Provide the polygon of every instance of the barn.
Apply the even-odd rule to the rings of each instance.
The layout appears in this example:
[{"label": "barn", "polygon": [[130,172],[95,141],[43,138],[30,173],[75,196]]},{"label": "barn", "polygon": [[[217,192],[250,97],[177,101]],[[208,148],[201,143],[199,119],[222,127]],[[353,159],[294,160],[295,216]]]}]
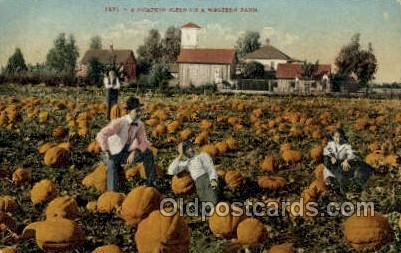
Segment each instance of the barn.
[{"label": "barn", "polygon": [[128,82],[136,80],[136,68],[137,62],[133,50],[127,49],[114,49],[111,44],[110,49],[90,49],[86,51],[83,57],[80,62],[80,68],[78,74],[82,76],[86,75],[88,70],[91,59],[95,58],[101,63],[105,65],[109,65],[116,64],[122,67],[124,74],[125,82]]},{"label": "barn", "polygon": [[203,48],[199,48],[199,31],[201,27],[193,23],[188,23],[181,27],[181,46],[180,53],[177,59],[178,69],[178,78],[180,87],[201,86],[207,84],[217,84],[225,82],[232,83],[232,79],[235,73],[235,66],[237,61],[235,49],[231,48],[227,49]]},{"label": "barn", "polygon": [[179,78],[181,87],[188,87],[192,84],[194,86],[200,86],[206,84],[221,83],[224,81],[231,83],[235,72],[235,68],[236,58],[234,49],[217,49],[197,48],[195,49],[181,49],[180,54],[178,57],[177,61],[179,68]]}]

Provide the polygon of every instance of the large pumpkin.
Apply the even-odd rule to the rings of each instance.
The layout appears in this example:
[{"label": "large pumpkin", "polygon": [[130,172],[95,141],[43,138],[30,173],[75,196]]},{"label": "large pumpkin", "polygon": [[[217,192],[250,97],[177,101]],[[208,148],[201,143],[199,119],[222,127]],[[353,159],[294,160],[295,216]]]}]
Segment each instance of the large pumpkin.
[{"label": "large pumpkin", "polygon": [[129,193],[125,199],[122,204],[121,215],[127,224],[131,225],[135,225],[148,216],[151,212],[160,208],[161,194],[153,187],[140,186],[135,188]]},{"label": "large pumpkin", "polygon": [[56,147],[51,148],[45,153],[44,160],[44,164],[48,166],[54,167],[58,167],[63,166],[67,164],[69,160],[69,155],[68,150],[67,150],[64,148],[56,146]]},{"label": "large pumpkin", "polygon": [[124,200],[125,196],[124,194],[116,192],[105,192],[98,198],[97,205],[97,211],[104,213],[112,213],[113,211],[118,210],[121,206]]},{"label": "large pumpkin", "polygon": [[260,243],[262,243],[266,238],[267,232],[265,228],[264,224],[257,219],[253,218],[246,218],[245,220],[241,221],[237,228],[237,235],[238,241],[240,244],[247,245],[254,245]]},{"label": "large pumpkin", "polygon": [[344,239],[356,250],[377,249],[381,246],[391,241],[393,237],[393,233],[390,225],[387,218],[382,215],[378,213],[374,213],[374,216],[370,210],[369,211],[367,216],[362,215],[362,214],[358,216],[355,214],[347,219],[344,223],[343,226]]},{"label": "large pumpkin", "polygon": [[53,182],[49,181],[51,180],[44,179],[34,185],[31,191],[31,198],[32,202],[34,205],[40,203],[50,201],[54,199],[57,195],[57,192],[56,187]]},{"label": "large pumpkin", "polygon": [[[216,206],[213,213],[209,219],[209,226],[214,235],[218,237],[228,238],[235,237],[238,224],[243,220],[244,215],[233,215],[233,209],[229,203],[223,202],[219,202]],[[230,210],[227,213],[226,209]],[[216,212],[217,209],[221,212]],[[227,214],[228,215],[222,215],[220,214]]]},{"label": "large pumpkin", "polygon": [[39,248],[46,252],[66,252],[71,251],[79,247],[85,238],[84,232],[77,223],[71,220],[63,218],[51,218],[44,221],[35,222],[27,226],[24,230],[22,234],[22,238],[25,239],[35,238]]},{"label": "large pumpkin", "polygon": [[235,190],[239,188],[242,184],[244,181],[244,179],[242,175],[239,171],[229,170],[231,171],[227,171],[224,178],[227,185],[231,190]]},{"label": "large pumpkin", "polygon": [[107,187],[107,169],[105,164],[103,163],[99,163],[93,172],[89,174],[83,179],[82,184],[87,187],[92,187],[96,189],[97,191],[101,192],[105,192]]},{"label": "large pumpkin", "polygon": [[70,219],[74,219],[80,216],[79,208],[75,199],[69,196],[62,196],[56,198],[49,203],[47,207],[45,212],[47,218],[60,217]]},{"label": "large pumpkin", "polygon": [[178,195],[187,194],[192,192],[194,188],[194,182],[189,173],[185,172],[184,172],[177,175],[172,178],[171,187],[174,193]]},{"label": "large pumpkin", "polygon": [[191,237],[190,230],[186,222],[184,217],[179,215],[178,213],[172,216],[163,216],[159,209],[151,213],[146,219],[139,223],[137,231],[135,235],[135,240],[137,247],[139,253],[182,253],[189,252],[189,248]]}]

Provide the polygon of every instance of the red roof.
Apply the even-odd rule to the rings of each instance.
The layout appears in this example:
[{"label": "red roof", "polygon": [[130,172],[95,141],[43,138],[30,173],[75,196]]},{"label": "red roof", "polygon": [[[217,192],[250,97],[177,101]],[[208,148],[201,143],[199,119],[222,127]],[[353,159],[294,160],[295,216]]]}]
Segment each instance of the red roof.
[{"label": "red roof", "polygon": [[182,26],[182,28],[201,28],[201,27],[195,24],[190,22],[191,23],[188,23]]},{"label": "red roof", "polygon": [[[294,79],[297,77],[302,80],[303,75],[302,64],[296,64],[286,63],[284,64],[278,64],[276,75],[277,80],[278,79]],[[313,76],[315,77],[319,77],[324,75],[325,74],[330,74],[331,72],[331,65],[329,64],[319,64],[317,70],[314,71]]]},{"label": "red roof", "polygon": [[177,63],[188,63],[209,64],[232,64],[235,60],[235,49],[208,49],[181,49],[180,53],[177,60]]}]

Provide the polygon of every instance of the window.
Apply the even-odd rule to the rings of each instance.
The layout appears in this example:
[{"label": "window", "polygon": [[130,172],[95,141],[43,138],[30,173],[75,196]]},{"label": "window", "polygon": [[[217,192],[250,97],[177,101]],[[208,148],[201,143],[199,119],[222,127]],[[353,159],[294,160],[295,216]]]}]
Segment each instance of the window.
[{"label": "window", "polygon": [[312,82],[311,85],[312,88],[316,88],[317,87],[316,82]]},{"label": "window", "polygon": [[273,88],[277,88],[278,87],[278,83],[277,82],[273,82],[272,85]]},{"label": "window", "polygon": [[295,88],[295,81],[291,81],[290,83],[290,87],[293,88]]}]

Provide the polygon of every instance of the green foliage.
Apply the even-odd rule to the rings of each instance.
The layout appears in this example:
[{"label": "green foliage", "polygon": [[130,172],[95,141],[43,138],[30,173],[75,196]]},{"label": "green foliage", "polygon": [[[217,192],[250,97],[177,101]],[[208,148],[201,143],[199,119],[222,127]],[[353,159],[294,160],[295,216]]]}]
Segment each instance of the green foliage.
[{"label": "green foliage", "polygon": [[163,62],[172,63],[176,61],[178,56],[180,52],[181,42],[181,30],[178,28],[171,26],[166,31],[164,37],[161,42],[162,53],[163,57]]},{"label": "green foliage", "polygon": [[95,36],[90,39],[90,43],[89,47],[92,49],[102,49],[102,40],[100,36],[98,35]]},{"label": "green foliage", "polygon": [[103,75],[105,68],[106,67],[95,58],[93,58],[89,60],[88,78],[91,84],[97,84],[101,83]]},{"label": "green foliage", "polygon": [[60,33],[54,42],[54,48],[50,49],[47,55],[46,62],[52,69],[58,73],[64,73],[68,75],[74,75],[74,71],[79,54],[77,46],[76,47],[74,36],[70,34],[68,41],[65,36],[65,33]]},{"label": "green foliage", "polygon": [[240,37],[237,41],[235,47],[237,54],[238,57],[241,58],[247,54],[252,52],[260,48],[261,44],[259,40],[261,35],[257,32],[248,31]]},{"label": "green foliage", "polygon": [[4,72],[7,74],[9,74],[13,75],[22,73],[28,70],[22,53],[20,49],[18,48],[17,47],[13,55],[9,58],[8,63],[6,67]]},{"label": "green foliage", "polygon": [[243,76],[248,79],[258,79],[263,78],[265,73],[264,69],[264,65],[258,62],[254,61],[251,62],[246,64],[245,64]]},{"label": "green foliage", "polygon": [[155,62],[160,62],[161,58],[162,58],[161,41],[161,36],[158,30],[152,28],[149,32],[148,36],[144,39],[144,44],[139,47],[137,51],[138,57],[140,59],[152,64]]},{"label": "green foliage", "polygon": [[305,60],[302,66],[302,71],[303,77],[304,77],[310,80],[311,79],[313,79],[314,75],[314,74],[318,69],[319,63],[318,59],[315,63],[306,62],[308,61]]},{"label": "green foliage", "polygon": [[148,80],[148,84],[153,87],[158,87],[159,89],[163,89],[163,87],[166,83],[167,80],[171,78],[171,76],[169,72],[169,69],[167,64],[159,63],[157,63],[153,65],[149,74]]},{"label": "green foliage", "polygon": [[363,87],[367,86],[368,82],[375,78],[375,74],[377,70],[377,60],[373,52],[373,48],[370,42],[367,50],[361,48],[360,41],[360,34],[355,34],[352,38],[350,43],[344,46],[340,51],[335,61],[335,63],[338,69],[338,75],[341,76],[348,77],[352,75],[356,76],[358,80],[360,85]]}]

